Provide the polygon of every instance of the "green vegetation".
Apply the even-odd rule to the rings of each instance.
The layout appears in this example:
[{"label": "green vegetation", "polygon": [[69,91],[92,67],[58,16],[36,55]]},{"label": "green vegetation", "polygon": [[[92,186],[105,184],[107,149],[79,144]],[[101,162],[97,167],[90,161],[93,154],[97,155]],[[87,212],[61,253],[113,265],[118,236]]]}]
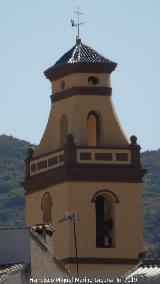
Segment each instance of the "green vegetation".
[{"label": "green vegetation", "polygon": [[[20,182],[24,180],[25,167],[24,160],[27,154],[27,150],[30,145],[28,142],[13,138],[12,136],[1,135],[0,138],[0,226],[8,227],[9,226],[25,226],[25,203],[24,190],[20,186]],[[155,249],[155,245],[160,247],[160,150],[155,151],[147,151],[141,154],[143,167],[147,169],[148,172],[145,178],[145,181],[143,193],[144,213],[144,228],[145,242],[147,247],[150,246],[150,251]]]},{"label": "green vegetation", "polygon": [[6,227],[11,226],[24,226],[25,212],[25,205],[24,190],[20,186],[20,182],[24,180],[25,167],[24,160],[26,156],[27,150],[30,145],[28,142],[13,138],[12,136],[1,135],[0,138],[0,226]]},{"label": "green vegetation", "polygon": [[144,230],[145,242],[147,246],[150,245],[150,251],[155,249],[154,245],[159,245],[159,252],[160,250],[160,150],[156,150],[158,151],[147,151],[141,154],[142,163],[143,167],[147,169],[147,174],[145,178],[144,188],[143,192],[144,214]]}]

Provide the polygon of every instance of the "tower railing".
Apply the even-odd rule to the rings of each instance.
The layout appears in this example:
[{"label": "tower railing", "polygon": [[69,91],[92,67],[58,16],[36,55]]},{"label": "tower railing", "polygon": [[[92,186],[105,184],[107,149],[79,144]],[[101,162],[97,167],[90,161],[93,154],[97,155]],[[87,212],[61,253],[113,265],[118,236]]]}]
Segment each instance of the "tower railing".
[{"label": "tower railing", "polygon": [[67,168],[88,167],[128,167],[141,168],[140,159],[140,145],[132,143],[125,147],[118,147],[96,146],[77,146],[74,142],[73,136],[70,133],[67,137],[67,141],[64,145],[64,147],[50,153],[46,153],[45,155],[34,158],[32,158],[33,154],[33,149],[29,156],[26,160],[26,178],[27,178],[46,172],[62,167]]}]

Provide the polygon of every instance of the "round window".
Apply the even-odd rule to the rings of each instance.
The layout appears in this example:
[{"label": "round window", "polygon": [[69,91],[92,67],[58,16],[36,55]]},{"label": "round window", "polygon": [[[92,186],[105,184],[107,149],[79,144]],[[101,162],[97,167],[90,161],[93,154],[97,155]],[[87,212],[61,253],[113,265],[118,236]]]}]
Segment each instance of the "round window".
[{"label": "round window", "polygon": [[88,83],[91,85],[97,85],[99,83],[99,79],[98,78],[94,76],[90,76],[89,78],[88,76]]}]

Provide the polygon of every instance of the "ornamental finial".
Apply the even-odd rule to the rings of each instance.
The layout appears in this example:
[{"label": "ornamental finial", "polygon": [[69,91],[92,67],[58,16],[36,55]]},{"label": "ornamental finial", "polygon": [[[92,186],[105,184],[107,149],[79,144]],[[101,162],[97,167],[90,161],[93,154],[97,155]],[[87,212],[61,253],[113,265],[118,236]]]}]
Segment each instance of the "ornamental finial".
[{"label": "ornamental finial", "polygon": [[76,43],[79,44],[81,42],[80,37],[80,26],[84,24],[84,22],[80,22],[80,16],[84,14],[81,12],[80,11],[79,7],[77,7],[77,10],[73,13],[77,14],[77,22],[74,21],[76,20],[71,19],[71,23],[72,27],[76,27],[77,29]]}]

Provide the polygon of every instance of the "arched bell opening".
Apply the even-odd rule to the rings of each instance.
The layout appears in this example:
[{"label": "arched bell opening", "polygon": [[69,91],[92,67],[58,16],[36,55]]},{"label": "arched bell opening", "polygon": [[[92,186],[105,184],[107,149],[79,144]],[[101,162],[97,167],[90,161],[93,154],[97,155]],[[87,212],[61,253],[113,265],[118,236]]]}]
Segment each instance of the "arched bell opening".
[{"label": "arched bell opening", "polygon": [[92,112],[89,113],[87,119],[87,134],[88,146],[96,146],[100,145],[100,122],[99,117],[96,113],[92,111]]},{"label": "arched bell opening", "polygon": [[106,193],[102,193],[98,195],[97,195],[94,202],[95,202],[96,218],[96,247],[99,248],[114,248],[115,246],[115,201],[112,195]]}]

